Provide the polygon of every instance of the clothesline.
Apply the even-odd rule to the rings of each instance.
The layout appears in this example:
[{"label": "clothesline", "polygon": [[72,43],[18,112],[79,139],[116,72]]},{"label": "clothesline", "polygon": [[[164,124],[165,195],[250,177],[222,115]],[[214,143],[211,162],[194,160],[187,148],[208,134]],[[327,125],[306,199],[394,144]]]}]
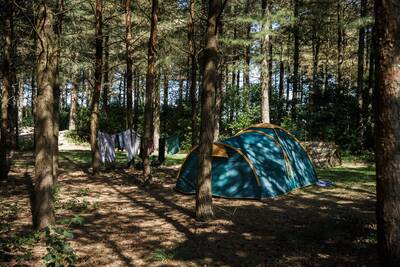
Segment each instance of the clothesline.
[{"label": "clothesline", "polygon": [[[127,159],[128,165],[130,165],[135,156],[142,155],[142,150],[141,143],[142,145],[141,137],[139,134],[130,129],[125,131],[113,134],[106,133],[98,130],[98,146],[100,151],[101,157],[101,161],[104,163],[113,163],[115,160],[115,147],[120,151],[125,150]],[[167,150],[168,154],[175,154],[179,152],[180,148],[180,141],[178,135],[174,135],[169,137],[166,141],[167,145]],[[154,150],[154,141],[150,139],[147,143],[148,154],[151,154]]]},{"label": "clothesline", "polygon": [[128,163],[136,156],[139,155],[141,140],[140,135],[131,130],[126,130],[126,131],[114,134],[109,134],[104,132],[98,131],[98,144],[101,156],[101,159],[103,163],[107,162],[111,163],[115,161],[115,153],[116,143],[119,150],[125,149]]}]

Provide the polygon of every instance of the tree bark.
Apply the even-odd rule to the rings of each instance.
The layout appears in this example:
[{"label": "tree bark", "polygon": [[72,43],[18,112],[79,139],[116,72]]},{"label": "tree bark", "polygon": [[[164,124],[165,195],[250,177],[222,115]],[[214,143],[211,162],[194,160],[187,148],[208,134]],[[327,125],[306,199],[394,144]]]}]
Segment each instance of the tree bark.
[{"label": "tree bark", "polygon": [[[244,64],[245,62],[243,73],[244,87],[248,88],[245,90],[248,90],[250,85],[250,44],[246,44],[245,46],[243,55],[244,59]],[[247,42],[251,40],[250,34],[251,30],[251,23],[247,23],[245,28],[246,32],[246,36]],[[246,2],[245,11],[245,15],[249,15],[250,10],[251,6],[252,5],[251,0],[247,0]],[[248,104],[247,102],[246,105]]]},{"label": "tree bark", "polygon": [[135,96],[134,97],[133,124],[133,128],[136,133],[138,129],[139,111],[139,107],[140,89],[140,80],[139,73],[137,69],[135,69],[134,73],[135,85],[134,92]]},{"label": "tree bark", "polygon": [[214,137],[214,133],[215,117],[214,113],[215,103],[215,92],[217,85],[218,73],[217,69],[218,63],[218,28],[219,20],[225,4],[222,0],[209,0],[209,6],[207,24],[206,45],[203,56],[202,63],[201,102],[201,115],[199,153],[199,174],[197,179],[196,202],[196,216],[198,220],[208,220],[213,217],[212,200],[211,176],[212,168],[212,149]]},{"label": "tree bark", "polygon": [[154,127],[153,122],[154,95],[156,80],[157,71],[156,66],[156,57],[157,33],[158,11],[158,7],[159,3],[158,0],[152,0],[151,28],[149,41],[148,48],[148,62],[146,78],[146,95],[145,104],[144,125],[143,160],[144,170],[143,168],[144,179],[147,180],[151,178],[151,174],[149,154],[149,145],[152,140]]},{"label": "tree bark", "polygon": [[261,50],[261,54],[262,58],[261,63],[261,119],[263,123],[270,123],[270,115],[269,94],[270,89],[271,91],[270,84],[270,72],[269,55],[270,37],[270,33],[269,33],[271,25],[270,14],[270,7],[271,5],[268,0],[262,0],[262,10],[264,22],[262,27],[262,31],[264,31],[262,39]]},{"label": "tree bark", "polygon": [[11,60],[12,48],[13,4],[11,0],[8,0],[4,6],[5,14],[3,21],[3,36],[4,40],[3,51],[2,76],[2,83],[1,114],[1,127],[0,150],[0,179],[7,179],[10,167],[10,158],[11,138],[9,126],[9,119],[12,108],[9,102],[9,99],[12,95],[12,91]]},{"label": "tree bark", "polygon": [[98,146],[97,137],[98,126],[99,120],[99,102],[102,83],[102,71],[103,43],[103,37],[102,28],[103,24],[102,19],[102,0],[96,0],[96,6],[95,15],[96,19],[95,32],[95,84],[93,89],[93,93],[91,103],[90,133],[90,139],[92,158],[92,173],[95,174],[98,172],[101,164],[100,153]]},{"label": "tree bark", "polygon": [[[356,118],[358,138],[359,142],[359,147],[363,149],[364,141],[364,123],[362,114],[363,106],[364,82],[364,74],[365,68],[364,70],[365,47],[365,28],[361,27],[359,30],[358,51],[358,65],[357,78],[357,92],[356,92],[358,104],[357,109],[357,118]],[[361,19],[365,18],[366,14],[366,10],[367,0],[361,0],[360,7],[360,17]]]},{"label": "tree bark", "polygon": [[55,75],[53,89],[54,104],[53,111],[53,133],[54,137],[53,156],[53,175],[55,183],[58,181],[58,164],[59,150],[58,148],[59,132],[60,96],[61,92],[60,70],[61,62],[61,52],[62,44],[61,46],[62,36],[62,25],[64,4],[64,0],[57,0],[56,10],[57,14],[55,18],[55,24],[54,33],[56,45],[55,60],[56,67],[55,71]]},{"label": "tree bark", "polygon": [[78,74],[75,80],[72,84],[71,97],[71,104],[69,118],[69,130],[74,130],[76,129],[77,111],[78,97],[78,93],[79,81],[80,75]]},{"label": "tree bark", "polygon": [[294,11],[295,25],[293,30],[294,42],[293,66],[293,82],[292,103],[292,109],[291,116],[294,121],[297,119],[297,95],[299,91],[299,68],[300,40],[299,23],[300,25],[299,16],[299,0],[294,0]]},{"label": "tree bark", "polygon": [[197,85],[197,61],[196,57],[195,34],[194,27],[195,5],[195,0],[189,0],[188,7],[189,7],[188,22],[188,44],[190,56],[190,65],[191,63],[190,70],[191,68],[190,75],[190,88],[189,92],[191,108],[191,127],[192,129],[191,144],[193,148],[198,142],[198,134],[197,111],[197,101],[196,97]]},{"label": "tree bark", "polygon": [[23,119],[23,95],[24,97],[23,85],[24,83],[22,75],[17,80],[17,86],[15,92],[15,107],[14,111],[15,117],[15,140],[16,148],[19,149],[19,126]]},{"label": "tree bark", "polygon": [[56,77],[57,60],[56,58],[57,40],[55,36],[54,27],[55,22],[53,10],[44,1],[38,6],[37,23],[36,27],[38,30],[37,55],[37,71],[38,91],[36,113],[36,121],[35,128],[36,132],[35,165],[35,178],[34,199],[32,211],[32,215],[34,228],[39,229],[54,225],[55,219],[53,197],[54,176],[53,169],[53,155],[55,143],[54,133],[53,129],[54,125],[54,84]]},{"label": "tree bark", "polygon": [[160,83],[160,79],[159,75],[157,75],[155,88],[154,89],[154,130],[153,134],[154,150],[159,150],[160,129]]},{"label": "tree bark", "polygon": [[336,95],[342,95],[343,91],[342,84],[342,67],[344,59],[343,41],[344,37],[344,29],[342,23],[342,18],[343,14],[341,0],[338,0],[337,5],[337,23],[338,27],[337,34],[337,79]]},{"label": "tree bark", "polygon": [[380,266],[400,266],[400,148],[400,47],[400,6],[397,0],[376,0],[375,6],[377,55],[376,62],[376,120],[376,151],[377,189],[377,199],[378,249]]},{"label": "tree bark", "polygon": [[279,69],[279,94],[278,92],[279,98],[278,118],[278,123],[279,125],[282,121],[282,119],[284,111],[284,81],[285,69],[283,57],[283,48],[281,44],[281,51]]},{"label": "tree bark", "polygon": [[131,7],[130,0],[126,0],[125,5],[126,13],[126,17],[125,21],[126,25],[126,76],[127,82],[126,86],[127,90],[127,98],[126,121],[127,129],[131,129],[133,125],[132,99],[132,92],[133,80],[132,73],[133,75],[132,67],[133,63],[132,56],[133,51],[132,50],[132,31],[131,27],[132,21]]},{"label": "tree bark", "polygon": [[109,57],[110,52],[109,43],[109,35],[108,33],[104,35],[104,76],[103,80],[104,84],[103,84],[102,105],[102,109],[105,114],[106,118],[108,116],[109,108],[109,94],[111,86],[110,81],[109,74],[110,76]]},{"label": "tree bark", "polygon": [[363,111],[363,115],[365,118],[366,131],[365,132],[365,142],[364,147],[369,150],[372,150],[374,147],[374,136],[372,124],[372,115],[375,111],[374,104],[372,101],[373,97],[373,89],[375,85],[375,45],[374,47],[375,41],[375,27],[371,28],[370,46],[369,57],[368,80],[368,88],[364,92],[364,97],[363,104],[364,102]]}]

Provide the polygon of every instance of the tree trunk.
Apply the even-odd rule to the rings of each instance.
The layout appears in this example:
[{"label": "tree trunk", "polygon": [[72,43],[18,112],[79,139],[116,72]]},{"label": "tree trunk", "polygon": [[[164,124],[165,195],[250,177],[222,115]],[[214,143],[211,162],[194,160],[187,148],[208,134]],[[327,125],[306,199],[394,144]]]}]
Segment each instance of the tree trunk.
[{"label": "tree trunk", "polygon": [[372,124],[372,115],[375,111],[374,107],[374,103],[372,102],[373,96],[373,89],[375,85],[375,49],[374,45],[375,41],[375,27],[373,27],[371,31],[370,46],[369,57],[368,80],[368,88],[364,92],[364,106],[363,115],[366,119],[365,126],[366,124],[365,141],[364,147],[369,150],[372,150],[374,147],[374,136]]},{"label": "tree trunk", "polygon": [[283,48],[281,45],[281,54],[279,70],[279,100],[278,119],[278,123],[279,125],[282,121],[283,114],[284,110],[284,80],[285,68],[283,58]]},{"label": "tree trunk", "polygon": [[108,116],[109,108],[109,94],[111,87],[109,76],[110,75],[109,58],[109,49],[110,51],[109,44],[109,37],[108,32],[104,37],[104,76],[103,80],[104,84],[103,84],[102,105],[102,109],[104,112],[106,117]]},{"label": "tree trunk", "polygon": [[80,75],[78,74],[75,80],[72,84],[71,97],[71,104],[69,118],[69,130],[74,130],[76,129],[77,111],[78,93],[79,81]]},{"label": "tree trunk", "polygon": [[[244,87],[248,89],[245,90],[249,90],[250,82],[250,44],[246,44],[245,47],[243,55],[244,59],[244,64],[245,62],[243,73]],[[247,23],[246,26],[246,37],[247,41],[251,40],[250,34],[251,30],[251,23]],[[247,0],[246,2],[245,11],[245,15],[249,15],[250,10],[251,6],[251,0]],[[249,103],[245,103],[246,106]]]},{"label": "tree trunk", "polygon": [[[364,80],[364,71],[365,43],[365,28],[361,27],[359,30],[358,51],[358,65],[357,80],[357,92],[356,92],[358,104],[357,111],[357,129],[359,144],[358,144],[360,148],[363,148],[364,143],[364,125],[362,113],[363,107]],[[366,10],[367,0],[361,0],[360,13],[360,19],[364,19],[366,15]]]},{"label": "tree trunk", "polygon": [[126,121],[127,129],[131,129],[133,125],[132,99],[132,92],[133,80],[132,73],[133,75],[132,66],[133,63],[132,56],[132,31],[131,27],[132,21],[131,7],[130,0],[126,0],[125,5],[126,13],[126,17],[125,21],[126,25],[126,78],[127,98]]},{"label": "tree trunk", "polygon": [[15,133],[16,131],[15,138],[16,148],[19,149],[19,126],[22,121],[24,116],[23,103],[24,90],[23,89],[24,81],[22,76],[17,79],[17,87],[15,91],[15,104],[16,102],[15,109]]},{"label": "tree trunk", "polygon": [[214,129],[214,142],[217,142],[219,138],[220,134],[220,122],[222,109],[223,95],[223,89],[224,83],[223,85],[224,75],[223,64],[220,64],[219,69],[218,80],[216,88],[215,97],[215,113],[214,124],[215,122]]},{"label": "tree trunk", "polygon": [[376,151],[377,189],[377,204],[378,244],[379,260],[380,266],[400,266],[400,148],[400,71],[400,6],[397,0],[376,0],[375,5],[377,55],[376,62],[376,119]]},{"label": "tree trunk", "polygon": [[191,107],[191,127],[192,129],[191,144],[193,148],[198,142],[198,136],[197,113],[197,101],[196,96],[197,86],[196,81],[197,83],[197,64],[196,53],[194,25],[195,7],[195,0],[189,0],[188,28],[188,46],[189,48],[191,69],[190,74],[190,89],[189,91]]},{"label": "tree trunk", "polygon": [[59,133],[59,125],[60,103],[60,96],[61,92],[60,90],[61,86],[60,77],[61,55],[62,27],[63,12],[64,6],[64,0],[57,0],[56,10],[57,14],[55,20],[55,26],[54,30],[56,46],[55,61],[56,66],[55,73],[53,91],[54,104],[53,111],[53,134],[54,138],[53,155],[53,176],[55,183],[58,181],[58,163],[59,151],[58,147]]},{"label": "tree trunk", "polygon": [[296,121],[297,117],[297,95],[299,91],[299,68],[300,40],[299,23],[300,25],[299,16],[299,0],[294,0],[294,11],[295,25],[293,30],[294,42],[293,66],[293,82],[292,103],[292,111],[291,115],[293,120]]},{"label": "tree trunk", "polygon": [[313,41],[312,39],[313,46],[312,44],[313,52],[313,67],[312,71],[313,79],[313,93],[312,91],[313,97],[313,104],[316,104],[315,100],[319,97],[320,93],[318,82],[319,76],[319,61],[320,41],[321,39],[317,31],[314,26],[313,29]]},{"label": "tree trunk", "polygon": [[135,79],[135,87],[134,94],[135,94],[134,98],[134,102],[133,127],[133,128],[136,133],[138,129],[139,111],[139,107],[140,89],[140,80],[139,73],[137,69],[135,69],[134,77]]},{"label": "tree trunk", "polygon": [[270,84],[270,71],[269,56],[270,36],[270,32],[269,34],[271,24],[270,17],[270,7],[271,5],[268,0],[262,0],[262,11],[265,22],[263,24],[262,28],[263,34],[261,48],[261,57],[262,55],[261,65],[261,119],[263,123],[270,123],[270,115],[269,94],[270,89],[271,91]]},{"label": "tree trunk", "polygon": [[150,161],[149,156],[149,145],[152,140],[154,127],[153,126],[153,122],[154,94],[156,82],[157,69],[156,68],[156,57],[157,33],[158,11],[158,7],[159,3],[158,0],[152,0],[151,28],[149,41],[148,48],[148,62],[146,80],[146,93],[145,104],[144,125],[143,160],[144,170],[143,168],[144,179],[147,180],[151,177]]},{"label": "tree trunk", "polygon": [[214,137],[214,123],[215,117],[214,113],[215,103],[215,92],[217,85],[218,73],[217,69],[218,63],[218,26],[220,17],[223,10],[224,4],[222,0],[209,0],[209,6],[207,24],[207,34],[206,45],[203,56],[202,63],[202,69],[201,96],[201,115],[199,153],[199,174],[197,179],[196,202],[196,216],[198,220],[208,220],[213,217],[212,200],[211,175],[212,167],[212,149]]},{"label": "tree trunk", "polygon": [[53,87],[56,79],[57,57],[56,48],[57,50],[57,40],[55,36],[54,27],[55,22],[53,10],[43,1],[38,7],[37,22],[38,35],[37,50],[37,71],[38,91],[36,113],[36,121],[35,128],[36,132],[35,165],[35,178],[34,199],[32,211],[32,215],[34,228],[39,229],[54,225],[55,221],[53,198],[54,175],[53,170],[53,155],[55,143],[54,133],[53,129],[54,125],[54,89]]},{"label": "tree trunk", "polygon": [[154,149],[158,151],[159,147],[160,131],[160,78],[159,75],[156,79],[156,84],[154,90],[154,131],[153,135]]},{"label": "tree trunk", "polygon": [[99,102],[102,83],[102,71],[103,41],[102,28],[103,24],[102,19],[102,0],[96,0],[96,6],[95,15],[96,19],[95,34],[95,84],[93,90],[91,105],[90,132],[90,139],[92,158],[92,173],[95,174],[98,172],[101,164],[100,153],[98,146],[97,137],[98,126],[99,120]]},{"label": "tree trunk", "polygon": [[337,40],[337,55],[338,53],[337,62],[337,83],[336,94],[338,95],[342,95],[343,88],[342,87],[342,68],[344,57],[343,45],[343,41],[344,29],[342,23],[342,8],[341,1],[343,0],[338,0],[337,5],[337,23],[338,27]]},{"label": "tree trunk", "polygon": [[12,94],[11,60],[12,48],[13,4],[11,0],[8,0],[4,7],[5,11],[5,15],[3,19],[3,36],[4,40],[3,51],[2,78],[3,81],[1,99],[1,128],[0,151],[0,179],[7,179],[10,166],[10,158],[11,138],[9,126],[9,119],[11,111],[11,106],[9,100]]}]

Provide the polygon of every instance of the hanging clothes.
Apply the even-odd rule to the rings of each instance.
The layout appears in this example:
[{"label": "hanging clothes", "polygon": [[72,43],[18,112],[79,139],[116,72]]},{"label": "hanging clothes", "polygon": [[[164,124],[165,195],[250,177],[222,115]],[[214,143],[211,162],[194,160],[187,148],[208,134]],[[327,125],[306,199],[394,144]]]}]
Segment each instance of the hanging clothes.
[{"label": "hanging clothes", "polygon": [[179,137],[178,135],[175,135],[168,137],[166,141],[167,143],[167,154],[172,154],[170,155],[177,154],[180,150],[180,142]]},{"label": "hanging clothes", "polygon": [[131,130],[127,130],[122,133],[124,146],[127,154],[127,158],[128,162],[131,162],[132,159],[139,154],[140,146],[140,136],[136,133]]},{"label": "hanging clothes", "polygon": [[123,151],[123,150],[125,146],[124,142],[123,133],[118,133],[114,135],[116,136],[115,137],[116,147],[118,150],[119,151]]},{"label": "hanging clothes", "polygon": [[115,135],[112,135],[98,131],[98,145],[100,152],[101,157],[101,161],[104,163],[108,162],[111,163],[115,161],[115,153],[114,149],[115,145]]}]

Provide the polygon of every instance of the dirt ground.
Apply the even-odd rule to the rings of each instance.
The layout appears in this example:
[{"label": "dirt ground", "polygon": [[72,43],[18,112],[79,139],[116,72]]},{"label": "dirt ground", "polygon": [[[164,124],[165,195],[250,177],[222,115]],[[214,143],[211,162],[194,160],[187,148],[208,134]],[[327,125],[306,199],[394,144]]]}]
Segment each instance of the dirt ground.
[{"label": "dirt ground", "polygon": [[[363,187],[338,185],[328,188],[310,187],[295,191],[287,195],[263,201],[214,199],[215,220],[208,223],[198,223],[194,218],[194,197],[177,193],[173,189],[179,165],[155,169],[156,181],[145,186],[141,181],[141,172],[119,166],[115,170],[104,171],[94,178],[88,172],[88,151],[78,146],[79,150],[63,150],[60,155],[59,191],[57,195],[57,220],[79,214],[84,220],[83,224],[73,228],[74,237],[69,241],[79,257],[77,266],[377,266],[374,192]],[[0,203],[2,207],[19,206],[15,217],[7,219],[12,225],[9,235],[30,231],[31,224],[29,193],[29,182],[33,174],[33,152],[20,152],[8,181],[0,183]],[[43,255],[45,248],[39,243],[35,247],[32,257],[24,263],[33,266],[43,266]],[[0,265],[12,266],[18,263],[14,260]],[[84,208],[76,204],[85,203]]]}]

